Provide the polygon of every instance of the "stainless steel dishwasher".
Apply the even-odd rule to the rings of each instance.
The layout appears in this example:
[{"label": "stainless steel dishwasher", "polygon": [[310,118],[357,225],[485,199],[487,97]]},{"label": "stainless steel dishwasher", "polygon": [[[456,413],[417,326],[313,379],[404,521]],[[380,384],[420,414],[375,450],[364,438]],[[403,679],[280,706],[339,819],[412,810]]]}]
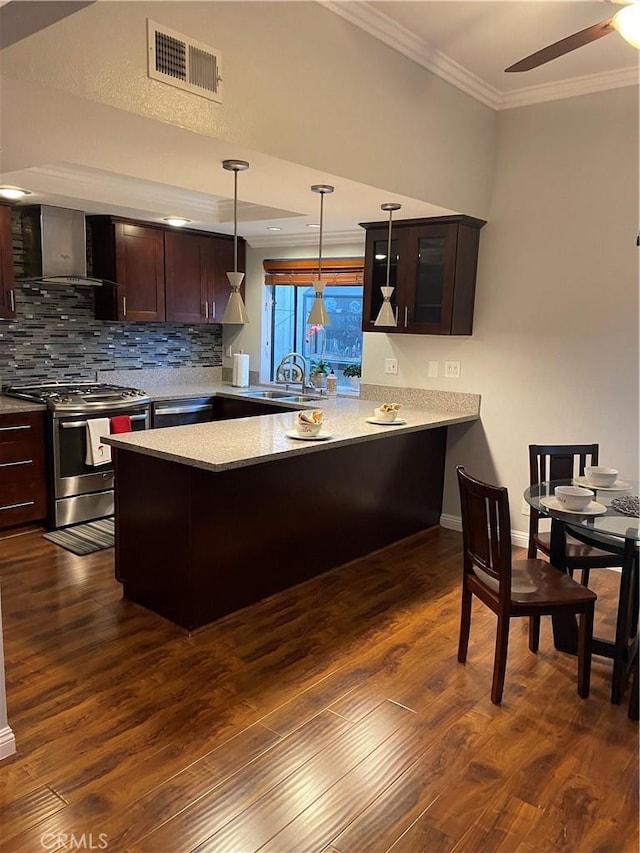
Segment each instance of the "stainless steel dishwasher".
[{"label": "stainless steel dishwasher", "polygon": [[209,422],[213,419],[213,397],[200,397],[194,398],[162,401],[152,403],[152,428],[159,428]]}]

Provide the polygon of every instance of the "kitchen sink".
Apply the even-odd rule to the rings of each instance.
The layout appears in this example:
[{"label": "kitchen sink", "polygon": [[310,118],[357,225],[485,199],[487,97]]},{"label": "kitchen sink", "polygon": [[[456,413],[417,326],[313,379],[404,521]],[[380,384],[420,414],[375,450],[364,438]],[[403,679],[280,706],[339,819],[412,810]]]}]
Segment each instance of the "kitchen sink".
[{"label": "kitchen sink", "polygon": [[259,391],[251,391],[243,392],[243,396],[262,399],[283,400],[289,402],[305,402],[320,399],[317,395],[308,395],[278,390],[261,390]]}]

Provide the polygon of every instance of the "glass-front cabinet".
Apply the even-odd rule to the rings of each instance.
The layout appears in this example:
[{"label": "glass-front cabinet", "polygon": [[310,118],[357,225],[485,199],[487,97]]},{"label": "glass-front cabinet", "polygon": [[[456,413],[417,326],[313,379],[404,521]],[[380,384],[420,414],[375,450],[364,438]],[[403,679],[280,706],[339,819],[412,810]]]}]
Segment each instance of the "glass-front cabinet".
[{"label": "glass-front cabinet", "polygon": [[364,283],[363,330],[393,333],[470,335],[472,330],[479,233],[484,221],[465,216],[447,216],[425,219],[400,220],[393,223],[389,277],[389,286],[395,287],[390,301],[398,324],[394,327],[373,325],[383,302],[381,288],[387,281],[388,224],[381,222],[361,224],[367,230]]}]

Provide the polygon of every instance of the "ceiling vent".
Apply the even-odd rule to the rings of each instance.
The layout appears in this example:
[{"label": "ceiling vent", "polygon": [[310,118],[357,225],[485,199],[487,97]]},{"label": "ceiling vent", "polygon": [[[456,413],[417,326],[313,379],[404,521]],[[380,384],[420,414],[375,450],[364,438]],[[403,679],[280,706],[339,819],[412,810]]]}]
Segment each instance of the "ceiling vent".
[{"label": "ceiling vent", "polygon": [[217,102],[222,104],[221,52],[212,47],[173,31],[148,19],[147,24],[148,46],[148,76],[152,78]]}]

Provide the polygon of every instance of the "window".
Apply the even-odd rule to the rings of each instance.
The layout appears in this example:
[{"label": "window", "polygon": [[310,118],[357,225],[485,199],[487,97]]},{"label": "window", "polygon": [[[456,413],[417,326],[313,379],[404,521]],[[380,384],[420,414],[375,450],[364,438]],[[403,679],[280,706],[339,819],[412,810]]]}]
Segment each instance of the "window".
[{"label": "window", "polygon": [[323,280],[329,282],[324,294],[325,305],[331,321],[325,326],[308,326],[307,320],[315,295],[310,281],[317,275],[316,260],[265,261],[265,280],[272,292],[271,366],[270,379],[275,381],[275,372],[283,356],[292,351],[301,353],[312,367],[314,361],[321,358],[329,363],[338,380],[338,388],[344,390],[353,386],[350,380],[343,376],[343,369],[349,365],[360,365],[362,357],[362,321],[363,299],[362,278],[363,259],[331,259],[323,262]]}]

